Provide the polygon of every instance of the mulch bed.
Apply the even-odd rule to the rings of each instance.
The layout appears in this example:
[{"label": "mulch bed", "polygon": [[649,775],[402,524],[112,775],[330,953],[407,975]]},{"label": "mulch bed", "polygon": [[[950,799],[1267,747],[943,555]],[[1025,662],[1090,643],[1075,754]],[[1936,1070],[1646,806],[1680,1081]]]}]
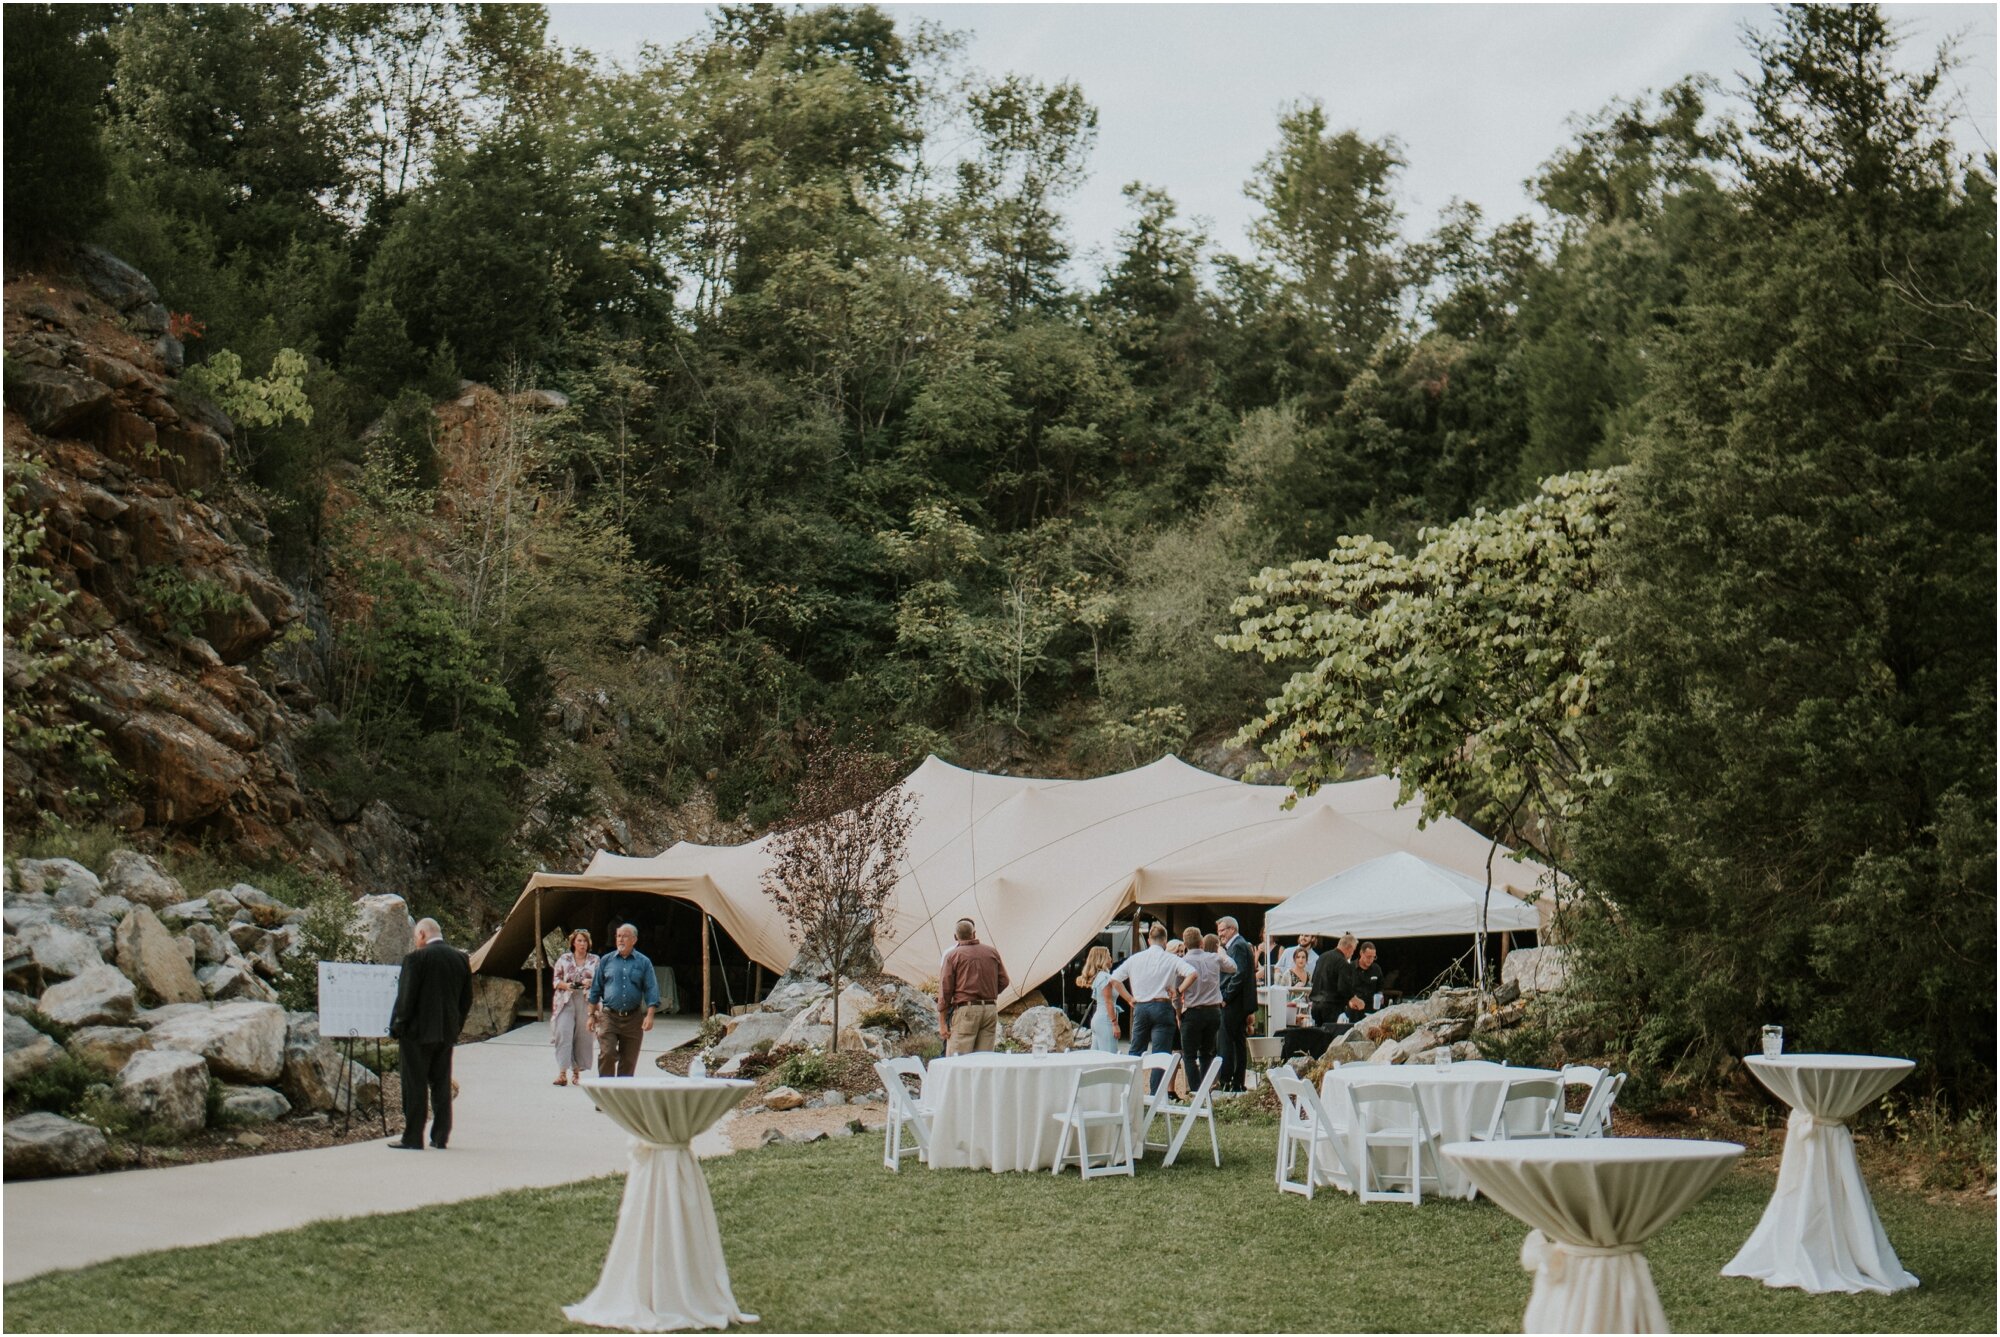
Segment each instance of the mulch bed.
[{"label": "mulch bed", "polygon": [[398,1136],[402,1129],[400,1080],[394,1072],[382,1077],[382,1094],[387,1112],[388,1134],[383,1133],[382,1116],[371,1110],[365,1115],[357,1111],[343,1132],[343,1115],[333,1113],[288,1117],[271,1123],[207,1130],[171,1147],[129,1143],[116,1144],[106,1170],[147,1168],[202,1163],[334,1146]]}]

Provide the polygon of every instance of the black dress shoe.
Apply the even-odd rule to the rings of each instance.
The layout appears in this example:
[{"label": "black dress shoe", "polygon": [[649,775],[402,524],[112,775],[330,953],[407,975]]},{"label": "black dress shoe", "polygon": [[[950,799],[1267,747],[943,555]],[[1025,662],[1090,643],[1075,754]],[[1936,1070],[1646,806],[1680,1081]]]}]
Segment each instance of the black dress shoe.
[{"label": "black dress shoe", "polygon": [[390,1149],[413,1150],[423,1150],[422,1143],[412,1143],[399,1140],[391,1140],[386,1144]]},{"label": "black dress shoe", "polygon": [[442,1150],[447,1149],[447,1144],[443,1142],[438,1142],[434,1141],[430,1145],[432,1149]]}]

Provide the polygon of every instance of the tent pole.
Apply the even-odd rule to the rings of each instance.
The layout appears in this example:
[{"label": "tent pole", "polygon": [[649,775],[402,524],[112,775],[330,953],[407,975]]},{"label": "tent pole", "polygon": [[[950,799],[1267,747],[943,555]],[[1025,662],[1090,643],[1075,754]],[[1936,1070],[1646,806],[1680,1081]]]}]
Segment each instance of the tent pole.
[{"label": "tent pole", "polygon": [[710,978],[709,913],[704,909],[702,913],[702,966],[701,971],[702,1017],[705,1024],[711,1017]]},{"label": "tent pole", "polygon": [[752,996],[748,1001],[753,1003],[761,1001],[763,993],[761,962],[753,962],[753,985]]},{"label": "tent pole", "polygon": [[534,900],[535,925],[538,965],[536,976],[537,1019],[542,1022],[547,1020],[544,1006],[546,979],[549,970],[542,916],[543,889],[537,888]]}]

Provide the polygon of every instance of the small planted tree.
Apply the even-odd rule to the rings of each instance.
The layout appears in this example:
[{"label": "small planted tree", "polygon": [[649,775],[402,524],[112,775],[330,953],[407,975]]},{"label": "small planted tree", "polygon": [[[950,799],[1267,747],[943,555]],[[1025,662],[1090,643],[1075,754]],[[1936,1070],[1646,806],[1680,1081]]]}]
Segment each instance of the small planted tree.
[{"label": "small planted tree", "polygon": [[842,981],[872,957],[876,924],[889,903],[918,801],[899,787],[900,771],[895,759],[852,744],[835,743],[826,731],[818,731],[808,738],[804,772],[793,813],[772,837],[763,887],[786,920],[803,958],[826,968],[832,989],[832,1047],[838,1050],[840,1038],[839,996]]}]

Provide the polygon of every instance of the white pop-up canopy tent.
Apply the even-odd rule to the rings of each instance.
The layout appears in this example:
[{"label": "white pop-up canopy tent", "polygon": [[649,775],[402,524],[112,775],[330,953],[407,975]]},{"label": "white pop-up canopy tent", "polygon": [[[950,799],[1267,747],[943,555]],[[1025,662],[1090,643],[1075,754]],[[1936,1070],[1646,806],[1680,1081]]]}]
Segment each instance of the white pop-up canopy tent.
[{"label": "white pop-up canopy tent", "polygon": [[[1265,918],[1266,930],[1275,935],[1351,933],[1386,938],[1473,934],[1481,932],[1481,902],[1487,898],[1484,875],[1476,879],[1403,850],[1364,862],[1306,888],[1268,911]],[[1535,930],[1540,926],[1537,909],[1506,893],[1496,870],[1495,892],[1487,909],[1486,932]]]},{"label": "white pop-up canopy tent", "polygon": [[[902,783],[918,802],[901,880],[876,938],[887,969],[915,983],[934,978],[958,917],[970,917],[1007,964],[1012,982],[1003,1004],[1057,972],[1108,923],[1132,905],[1277,903],[1332,874],[1401,849],[1482,881],[1491,848],[1487,837],[1448,817],[1419,826],[1419,805],[1397,805],[1398,782],[1383,776],[1328,785],[1288,809],[1289,788],[1232,781],[1168,756],[1134,771],[1075,781],[987,775],[929,758]],[[708,913],[750,958],[777,972],[789,966],[796,949],[760,881],[769,861],[766,839],[719,848],[682,842],[649,859],[599,852],[581,874],[536,873],[495,935],[474,954],[473,968],[512,973],[535,948],[538,922],[548,927],[578,922],[582,898],[606,892],[659,894],[689,901]],[[1503,857],[1495,861],[1496,885],[1512,898],[1533,894],[1546,872],[1540,864]]]}]

